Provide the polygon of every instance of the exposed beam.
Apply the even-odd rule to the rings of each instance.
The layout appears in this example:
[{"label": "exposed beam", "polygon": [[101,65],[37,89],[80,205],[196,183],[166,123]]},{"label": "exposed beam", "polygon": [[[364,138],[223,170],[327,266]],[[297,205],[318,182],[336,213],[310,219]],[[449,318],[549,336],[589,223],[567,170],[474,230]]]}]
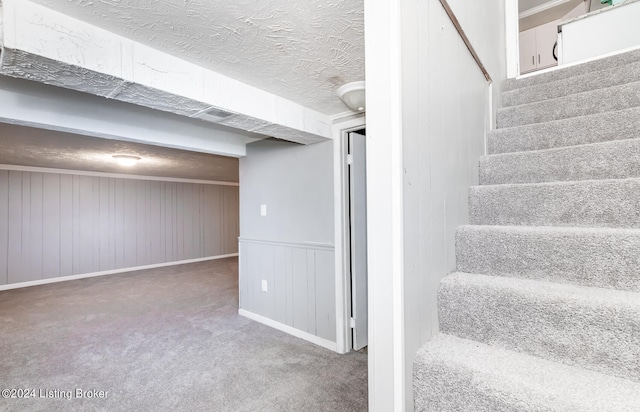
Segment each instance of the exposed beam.
[{"label": "exposed beam", "polygon": [[233,127],[304,144],[324,140],[331,137],[331,119],[327,116],[293,102],[178,58],[26,0],[2,0],[3,55],[0,64],[0,73],[77,90],[188,116],[198,116],[212,107],[235,115],[218,123]]},{"label": "exposed beam", "polygon": [[237,157],[246,155],[246,143],[261,139],[260,135],[207,123],[200,120],[188,118],[121,102],[24,80],[0,76],[0,122],[106,138],[143,143],[194,151]]}]

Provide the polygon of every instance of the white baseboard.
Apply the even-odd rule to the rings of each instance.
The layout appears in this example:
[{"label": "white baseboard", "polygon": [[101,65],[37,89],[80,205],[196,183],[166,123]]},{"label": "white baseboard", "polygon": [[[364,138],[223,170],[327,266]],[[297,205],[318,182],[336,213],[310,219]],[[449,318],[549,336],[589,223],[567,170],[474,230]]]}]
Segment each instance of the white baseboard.
[{"label": "white baseboard", "polygon": [[238,310],[239,315],[266,325],[289,334],[323,347],[332,351],[337,352],[337,343],[300,330],[273,320],[256,314],[243,309]]},{"label": "white baseboard", "polygon": [[102,276],[128,272],[156,268],[178,265],[226,258],[231,257],[237,257],[239,253],[237,253],[223,255],[192,259],[170,262],[155,264],[119,269],[89,273],[60,277],[24,282],[16,283],[5,285],[0,285],[0,291],[54,283],[74,280],[86,278]]}]

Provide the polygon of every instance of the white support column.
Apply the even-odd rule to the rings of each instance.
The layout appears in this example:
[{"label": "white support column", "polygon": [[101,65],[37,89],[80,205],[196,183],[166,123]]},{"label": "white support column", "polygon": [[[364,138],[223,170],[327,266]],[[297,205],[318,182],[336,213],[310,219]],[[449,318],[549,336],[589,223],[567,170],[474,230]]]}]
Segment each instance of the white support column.
[{"label": "white support column", "polygon": [[390,0],[365,0],[365,29],[367,88],[367,177],[369,304],[369,407],[371,411],[404,411],[406,406],[405,399],[405,377],[403,240],[403,201],[402,146],[403,142],[401,88],[401,2]]}]

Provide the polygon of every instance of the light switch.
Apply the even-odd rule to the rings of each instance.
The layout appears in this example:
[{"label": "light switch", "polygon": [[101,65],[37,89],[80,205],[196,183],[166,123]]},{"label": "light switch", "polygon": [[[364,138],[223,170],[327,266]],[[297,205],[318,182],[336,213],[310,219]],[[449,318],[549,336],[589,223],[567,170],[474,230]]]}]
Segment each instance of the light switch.
[{"label": "light switch", "polygon": [[262,204],[260,207],[260,212],[261,216],[266,216],[267,214],[267,206],[266,204]]},{"label": "light switch", "polygon": [[262,290],[263,292],[267,292],[268,290],[268,285],[267,280],[262,280]]}]

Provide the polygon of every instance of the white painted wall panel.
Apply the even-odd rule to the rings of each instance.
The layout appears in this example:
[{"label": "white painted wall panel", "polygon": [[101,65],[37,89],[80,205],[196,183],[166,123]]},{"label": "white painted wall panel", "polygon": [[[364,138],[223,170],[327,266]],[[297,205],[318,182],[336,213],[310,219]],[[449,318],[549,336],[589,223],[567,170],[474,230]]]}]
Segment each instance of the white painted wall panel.
[{"label": "white painted wall panel", "polygon": [[561,25],[561,47],[559,61],[561,65],[573,63],[633,48],[637,48],[640,44],[640,31],[637,26],[640,19],[640,2],[635,1],[603,9],[578,19]]},{"label": "white painted wall panel", "polygon": [[[73,272],[73,182],[73,176],[69,175],[59,175],[60,184],[59,189],[60,215],[60,231],[59,250],[60,276],[70,276]],[[50,188],[51,192],[55,192],[55,188]],[[125,267],[123,265],[119,267]]]},{"label": "white painted wall panel", "polygon": [[[232,210],[233,201],[225,210],[221,207],[225,192],[230,199],[237,198],[238,187],[229,186],[221,187],[212,185],[127,179],[48,173],[13,171],[0,171],[0,284],[8,284],[146,265],[234,253],[238,250],[222,245],[237,245],[237,232],[221,230],[227,219],[237,219],[239,212]],[[187,249],[180,253],[175,252],[179,239],[184,239],[186,225],[179,224],[185,220],[198,222],[188,228],[195,230]],[[208,228],[208,246],[204,247],[201,226]],[[177,203],[187,207],[176,208]],[[228,227],[237,227],[237,221]],[[200,196],[201,191],[209,196]]]},{"label": "white painted wall panel", "polygon": [[8,188],[6,192],[11,194],[8,198],[8,214],[9,218],[8,231],[8,239],[12,239],[7,243],[8,255],[8,260],[7,264],[8,268],[6,283],[11,283],[28,281],[22,278],[23,271],[22,268],[22,223],[23,219],[22,196],[22,172],[9,171]]},{"label": "white painted wall panel", "polygon": [[491,113],[500,106],[499,92],[506,79],[505,2],[501,0],[474,2],[450,0],[450,5],[493,80],[490,86],[439,1],[401,2],[382,0],[365,0],[367,96],[367,166],[370,345],[369,351],[370,379],[370,410],[413,410],[412,372],[415,353],[438,329],[436,296],[440,279],[455,269],[454,238],[456,227],[467,221],[467,189],[477,182],[477,159],[483,154],[485,132],[492,127]]},{"label": "white painted wall panel", "polygon": [[[261,141],[248,145],[246,157],[240,159],[240,262],[241,308],[250,312],[332,342],[336,339],[335,269],[334,236],[333,141],[304,146],[276,141]],[[230,205],[234,210],[238,198],[231,192]],[[269,287],[267,293],[261,290],[261,280],[267,280]],[[267,216],[261,216],[260,209],[263,204],[267,206]]]},{"label": "white painted wall panel", "polygon": [[[427,31],[417,39],[418,48],[425,54],[418,56],[420,71],[414,72],[409,61],[403,64],[416,78],[415,83],[409,81],[405,86],[406,97],[415,104],[415,112],[405,118],[407,122],[403,145],[404,167],[407,171],[404,176],[404,195],[405,299],[406,363],[405,368],[407,379],[411,376],[413,355],[421,345],[438,331],[437,294],[440,279],[455,270],[455,230],[468,221],[468,188],[477,183],[478,158],[484,154],[484,133],[490,129],[490,87],[456,30],[438,1],[431,1],[421,9],[428,17]],[[480,40],[478,47],[487,41],[498,41],[499,28],[492,28],[490,36]],[[406,386],[406,398],[411,400],[411,385]],[[466,32],[468,18],[460,18]]]},{"label": "white painted wall panel", "polygon": [[[9,204],[8,191],[0,191],[0,285],[2,282],[7,283],[8,263],[8,246],[9,218],[8,220],[9,212]],[[8,187],[9,177],[9,171],[0,171],[0,187]]]},{"label": "white painted wall panel", "polygon": [[290,285],[288,285],[290,270],[289,271],[290,263],[288,260],[288,250],[286,247],[281,246],[277,247],[274,247],[274,278],[272,287],[273,289],[275,305],[275,311],[272,319],[283,324],[288,324],[287,310],[291,307],[287,304],[288,294],[288,290],[290,289]]},{"label": "white painted wall panel", "polygon": [[[240,238],[240,308],[329,341],[336,342],[335,296],[335,256],[333,248],[302,243],[288,243]],[[261,290],[263,279],[269,284],[267,292]]]},{"label": "white painted wall panel", "polygon": [[315,271],[316,275],[315,294],[314,298],[315,302],[316,335],[322,338],[332,341],[336,341],[336,327],[335,278],[334,274],[335,260],[335,255],[333,251],[315,250]]},{"label": "white painted wall panel", "polygon": [[46,207],[44,212],[43,227],[43,254],[43,271],[50,277],[56,277],[60,276],[61,270],[61,258],[60,254],[61,250],[61,205],[60,199],[61,195],[61,190],[60,181],[61,175],[53,174],[44,174],[43,179],[43,202]]}]

